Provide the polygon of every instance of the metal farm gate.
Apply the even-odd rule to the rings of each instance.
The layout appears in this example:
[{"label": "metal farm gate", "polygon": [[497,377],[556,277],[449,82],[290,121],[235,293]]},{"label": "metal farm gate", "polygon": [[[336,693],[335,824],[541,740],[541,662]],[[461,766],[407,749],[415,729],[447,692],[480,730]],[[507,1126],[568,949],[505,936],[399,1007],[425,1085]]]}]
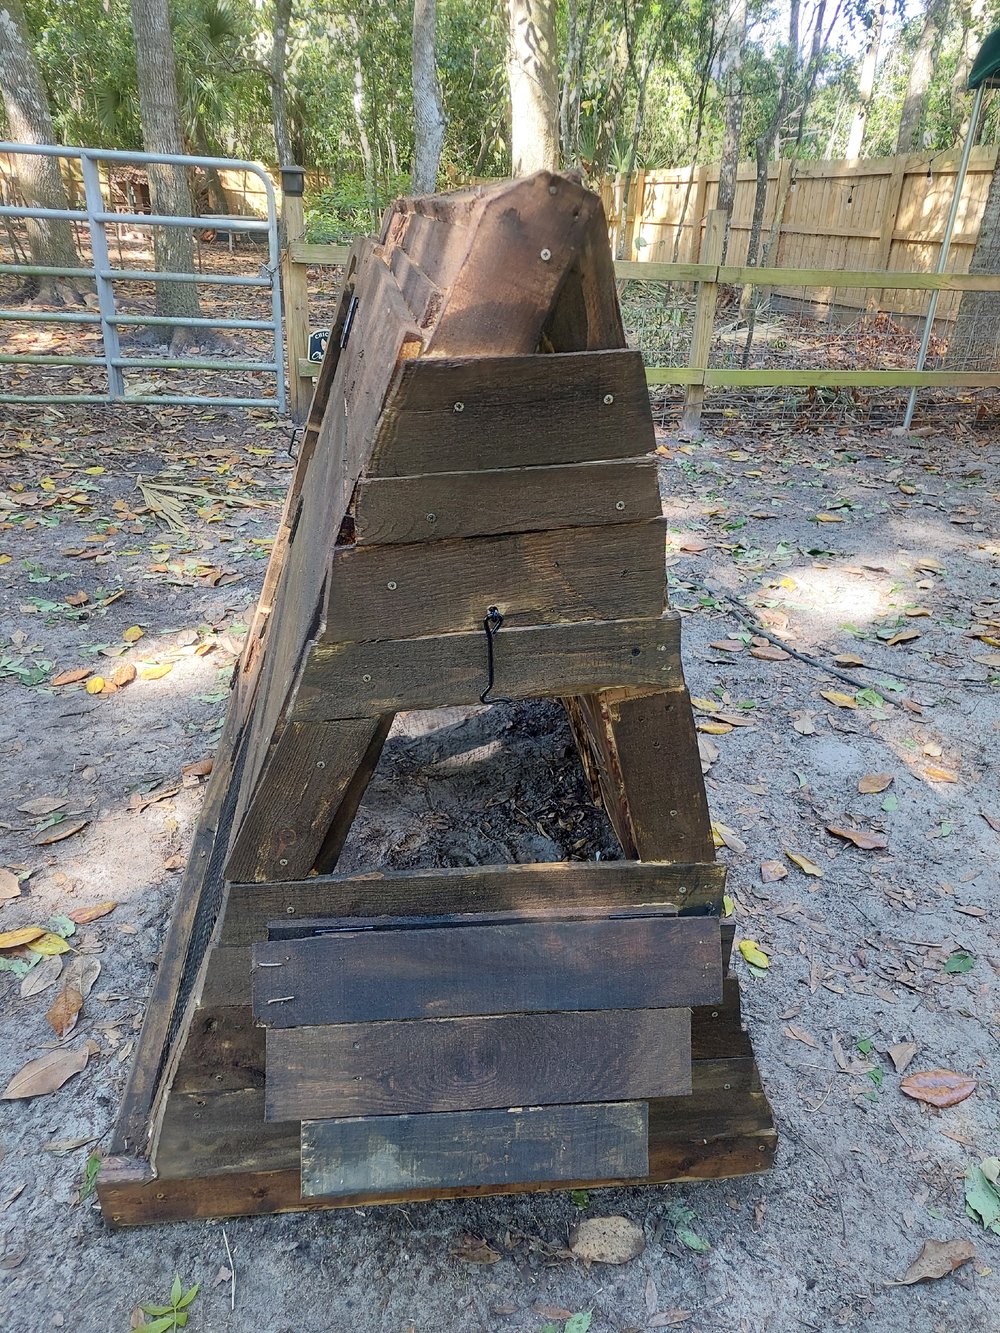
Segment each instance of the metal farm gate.
[{"label": "metal farm gate", "polygon": [[[9,322],[100,326],[104,355],[36,354],[0,349],[0,365],[105,366],[108,387],[104,393],[0,393],[0,403],[97,403],[180,404],[285,408],[285,393],[278,228],[274,186],[261,166],[251,162],[209,157],[152,154],[76,147],[34,145],[0,142],[0,154],[26,154],[79,161],[82,176],[84,209],[54,209],[7,204],[0,206],[0,218],[86,222],[91,246],[91,266],[74,268],[41,267],[30,263],[0,263],[0,275],[31,277],[75,277],[96,284],[97,310],[52,311],[15,308],[0,309],[0,321]],[[262,183],[268,217],[207,215],[184,217],[110,211],[103,195],[99,170],[101,163],[143,165],[154,163],[188,168],[233,169],[255,176]],[[107,229],[124,225],[139,228],[158,226],[265,233],[269,255],[256,274],[159,272],[111,266]],[[119,313],[114,284],[169,282],[267,289],[270,297],[270,318],[179,317]],[[160,326],[269,331],[271,352],[268,360],[243,360],[173,356],[132,357],[122,354],[118,331],[125,326]],[[275,394],[266,398],[180,393],[128,393],[124,372],[132,370],[263,372],[274,376]]]}]

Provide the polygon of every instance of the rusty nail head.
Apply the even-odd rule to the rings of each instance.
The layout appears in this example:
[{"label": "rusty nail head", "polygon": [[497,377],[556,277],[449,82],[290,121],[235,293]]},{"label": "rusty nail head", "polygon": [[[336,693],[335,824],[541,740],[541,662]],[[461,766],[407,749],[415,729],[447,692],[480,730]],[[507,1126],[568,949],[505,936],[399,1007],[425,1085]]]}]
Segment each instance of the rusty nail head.
[{"label": "rusty nail head", "polygon": [[543,262],[548,262],[551,258],[552,251],[547,248],[543,248],[540,252],[540,257]]}]

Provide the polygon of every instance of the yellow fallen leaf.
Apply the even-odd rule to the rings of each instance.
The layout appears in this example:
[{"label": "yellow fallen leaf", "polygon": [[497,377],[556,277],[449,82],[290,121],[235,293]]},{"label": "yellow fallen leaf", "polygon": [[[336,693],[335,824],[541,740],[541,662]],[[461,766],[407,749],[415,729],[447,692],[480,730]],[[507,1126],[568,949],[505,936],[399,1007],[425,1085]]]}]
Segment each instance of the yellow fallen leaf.
[{"label": "yellow fallen leaf", "polygon": [[55,956],[70,951],[70,946],[65,939],[53,932],[43,932],[40,936],[32,940],[28,945],[30,950],[44,956]]},{"label": "yellow fallen leaf", "polygon": [[719,735],[726,734],[733,730],[732,725],[725,723],[713,721],[698,721],[696,725],[697,731],[712,735]]},{"label": "yellow fallen leaf", "polygon": [[99,676],[93,676],[86,681],[85,688],[86,692],[93,695],[101,693],[104,688],[106,683],[103,677]]},{"label": "yellow fallen leaf", "polygon": [[103,475],[105,471],[104,467],[97,465],[84,469],[84,471],[87,475],[96,476]]},{"label": "yellow fallen leaf", "polygon": [[0,565],[4,565],[12,561],[12,556],[5,553],[0,555]]},{"label": "yellow fallen leaf", "polygon": [[747,844],[732,829],[717,821],[712,821],[711,827],[714,844],[717,848],[725,846],[738,853],[744,853],[747,849]]},{"label": "yellow fallen leaf", "polygon": [[785,849],[785,854],[788,859],[805,873],[808,875],[816,877],[823,877],[823,872],[819,866],[800,854]]},{"label": "yellow fallen leaf", "polygon": [[125,630],[122,635],[122,639],[128,643],[134,643],[144,636],[144,631],[138,626],[134,626]]},{"label": "yellow fallen leaf", "polygon": [[763,969],[770,967],[770,959],[760,948],[757,942],[753,940],[742,940],[739,944],[739,950],[744,959],[753,966]]},{"label": "yellow fallen leaf", "polygon": [[823,690],[819,692],[823,698],[841,708],[856,709],[858,705],[854,697],[845,693],[834,690]]},{"label": "yellow fallen leaf", "polygon": [[777,586],[786,590],[792,591],[797,589],[798,585],[794,579],[788,576],[786,576],[780,580]]},{"label": "yellow fallen leaf", "polygon": [[141,679],[148,680],[153,680],[161,678],[167,674],[172,670],[173,663],[161,663],[143,669],[140,673]]},{"label": "yellow fallen leaf", "polygon": [[702,711],[713,712],[718,710],[721,706],[719,702],[711,699],[699,697],[691,697],[690,702],[695,709]]},{"label": "yellow fallen leaf", "polygon": [[842,516],[825,513],[817,513],[815,517],[817,521],[827,523],[839,523],[844,521]]},{"label": "yellow fallen leaf", "polygon": [[46,933],[43,927],[30,926],[0,933],[0,949],[16,948],[37,939]]},{"label": "yellow fallen leaf", "polygon": [[735,907],[734,900],[728,895],[724,895],[723,902],[723,911],[724,917],[731,917],[734,913]]},{"label": "yellow fallen leaf", "polygon": [[929,766],[923,770],[925,775],[930,781],[953,783],[959,782],[958,775],[951,771],[935,766]]}]

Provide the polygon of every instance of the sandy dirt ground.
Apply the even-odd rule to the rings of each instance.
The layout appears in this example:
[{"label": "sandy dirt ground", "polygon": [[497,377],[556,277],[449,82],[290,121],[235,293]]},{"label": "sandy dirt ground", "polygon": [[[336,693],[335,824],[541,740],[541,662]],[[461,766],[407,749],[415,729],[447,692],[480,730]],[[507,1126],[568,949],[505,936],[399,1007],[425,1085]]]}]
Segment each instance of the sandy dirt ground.
[{"label": "sandy dirt ground", "polygon": [[[833,425],[740,433],[738,420],[696,442],[661,436],[670,601],[684,613],[684,653],[739,939],[756,941],[770,965],[755,971],[738,955],[746,1015],[781,1138],[769,1175],[707,1184],[445,1203],[109,1232],[87,1185],[108,1138],[204,786],[203,771],[221,726],[229,674],[258,588],[289,470],[289,430],[260,413],[69,409],[9,412],[0,427],[0,867],[0,930],[47,926],[72,947],[53,960],[0,973],[0,1086],[37,1058],[88,1064],[56,1091],[0,1106],[0,1323],[13,1330],[127,1331],[141,1303],[165,1303],[175,1275],[201,1288],[188,1308],[192,1333],[447,1330],[534,1333],[582,1313],[598,1333],[671,1327],[744,1333],[865,1328],[871,1333],[997,1330],[999,1239],[965,1211],[964,1174],[1000,1149],[997,1118],[999,797],[997,791],[1000,651],[1000,451],[995,432],[961,425],[924,439]],[[565,721],[556,705],[536,704],[399,718],[343,858],[344,869],[615,855],[609,827],[589,806]],[[646,1250],[623,1267],[585,1266],[566,1252],[567,1234],[584,1216],[625,1215],[644,1229]],[[939,1281],[895,1286],[927,1239],[971,1242],[977,1257]],[[940,1110],[905,1095],[904,1077],[941,1068],[974,1081],[970,1097]],[[72,1031],[56,1008],[70,966],[92,985]],[[131,664],[138,675],[107,694],[52,679],[82,668],[106,681]],[[188,530],[164,529],[147,506],[171,495]],[[821,666],[775,651],[754,624]],[[116,904],[88,923],[88,906]]]}]

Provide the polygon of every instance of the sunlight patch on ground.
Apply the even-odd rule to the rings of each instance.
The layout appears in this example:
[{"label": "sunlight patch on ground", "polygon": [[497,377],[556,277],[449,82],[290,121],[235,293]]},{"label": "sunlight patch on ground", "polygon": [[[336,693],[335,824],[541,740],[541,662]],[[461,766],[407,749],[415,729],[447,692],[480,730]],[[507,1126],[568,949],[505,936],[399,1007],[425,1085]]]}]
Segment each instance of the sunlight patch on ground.
[{"label": "sunlight patch on ground", "polygon": [[890,581],[873,577],[863,578],[837,567],[802,566],[790,567],[773,593],[777,605],[795,614],[796,627],[824,631],[845,626],[865,626],[890,613],[889,599]]}]

